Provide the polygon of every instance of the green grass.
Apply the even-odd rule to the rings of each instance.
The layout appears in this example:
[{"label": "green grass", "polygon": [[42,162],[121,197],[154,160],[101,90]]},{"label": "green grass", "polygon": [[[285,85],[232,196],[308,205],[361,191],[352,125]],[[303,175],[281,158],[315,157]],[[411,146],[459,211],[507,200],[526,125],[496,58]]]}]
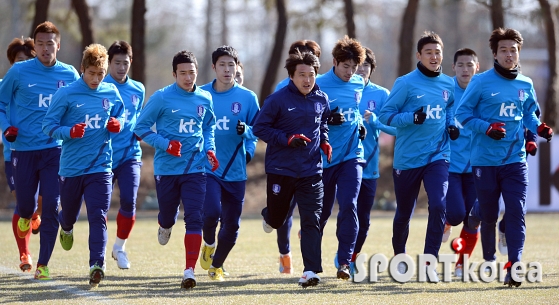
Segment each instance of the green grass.
[{"label": "green grass", "polygon": [[[204,270],[197,266],[196,271],[198,286],[190,291],[180,290],[180,284],[184,267],[183,224],[181,220],[175,227],[168,245],[160,246],[157,241],[157,218],[139,218],[127,244],[127,249],[132,265],[131,270],[119,270],[108,252],[106,277],[97,289],[90,289],[88,283],[88,227],[86,221],[79,221],[74,230],[75,242],[71,251],[64,251],[57,240],[49,267],[54,281],[40,282],[33,280],[31,274],[22,274],[18,268],[19,261],[10,221],[0,221],[0,303],[21,303],[38,302],[52,304],[62,303],[69,304],[113,303],[122,304],[168,304],[172,303],[213,304],[436,304],[557,304],[559,292],[559,249],[557,235],[559,224],[557,214],[529,214],[527,218],[528,229],[523,262],[539,261],[543,268],[543,282],[534,284],[525,282],[518,288],[508,288],[497,282],[489,283],[465,283],[455,280],[450,283],[429,284],[425,283],[412,283],[400,284],[391,280],[386,273],[381,274],[379,283],[342,281],[335,278],[333,259],[337,247],[334,216],[327,226],[322,245],[324,273],[320,274],[322,281],[319,286],[306,289],[298,287],[297,282],[302,272],[302,262],[297,234],[299,226],[297,218],[291,237],[295,271],[293,275],[281,275],[278,271],[278,256],[275,232],[267,234],[262,231],[260,219],[244,219],[241,224],[241,231],[237,244],[224,265],[231,274],[225,282],[217,283],[209,280]],[[374,212],[369,237],[362,252],[369,254],[382,253],[390,258],[392,252],[391,241],[392,215]],[[422,252],[426,225],[426,215],[416,215],[412,221],[408,246],[408,253],[413,256]],[[37,234],[31,237],[32,258],[37,259],[39,242]],[[109,222],[109,251],[115,239],[114,215]],[[481,247],[478,243],[471,260],[482,262]],[[440,253],[451,253],[449,245],[444,243]],[[459,228],[454,228],[451,238],[459,236]],[[498,261],[506,261],[505,256],[499,256]]]}]

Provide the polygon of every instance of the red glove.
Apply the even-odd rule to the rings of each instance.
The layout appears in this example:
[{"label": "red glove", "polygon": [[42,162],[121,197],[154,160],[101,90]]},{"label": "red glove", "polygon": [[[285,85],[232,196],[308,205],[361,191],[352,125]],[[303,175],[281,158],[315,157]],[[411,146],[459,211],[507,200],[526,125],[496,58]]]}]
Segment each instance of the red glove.
[{"label": "red glove", "polygon": [[500,140],[506,136],[506,130],[501,127],[506,125],[503,123],[498,122],[496,123],[492,123],[487,130],[486,133],[488,136],[495,140]]},{"label": "red glove", "polygon": [[110,117],[110,118],[106,126],[109,132],[115,133],[119,133],[120,131],[120,122],[114,117]]},{"label": "red glove", "polygon": [[328,141],[323,141],[320,145],[320,147],[324,153],[327,157],[327,161],[330,165],[331,161],[332,155],[332,148]]},{"label": "red glove", "polygon": [[537,129],[538,136],[539,136],[546,139],[548,143],[550,141],[551,141],[553,134],[553,130],[548,126],[544,123],[542,123]]},{"label": "red glove", "polygon": [[166,152],[172,155],[177,157],[181,157],[181,149],[182,145],[181,142],[180,142],[176,140],[171,140],[167,149]]},{"label": "red glove", "polygon": [[527,153],[533,156],[535,156],[538,148],[536,142],[530,141],[528,142],[526,142],[525,148]]},{"label": "red glove", "polygon": [[73,138],[83,138],[85,131],[86,123],[78,123],[73,126],[70,131],[70,137]]},{"label": "red glove", "polygon": [[14,127],[15,126],[10,126],[5,130],[4,135],[7,141],[9,142],[13,142],[16,140],[18,133],[18,128]]},{"label": "red glove", "polygon": [[219,165],[219,162],[214,152],[215,151],[209,150],[207,152],[207,157],[209,162],[212,167],[211,171],[214,172],[218,169]]},{"label": "red glove", "polygon": [[303,134],[293,134],[295,135],[291,135],[288,139],[288,146],[296,148],[295,147],[307,146],[307,142],[311,142],[312,141]]}]

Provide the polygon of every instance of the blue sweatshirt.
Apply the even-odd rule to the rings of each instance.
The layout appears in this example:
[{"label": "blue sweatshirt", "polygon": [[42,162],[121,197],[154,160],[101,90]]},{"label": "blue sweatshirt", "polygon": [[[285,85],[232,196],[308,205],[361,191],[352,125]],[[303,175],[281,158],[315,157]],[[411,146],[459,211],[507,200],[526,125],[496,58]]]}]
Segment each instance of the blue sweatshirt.
[{"label": "blue sweatshirt", "polygon": [[121,132],[112,136],[113,160],[113,168],[116,168],[125,162],[132,159],[139,161],[141,161],[142,152],[139,140],[138,142],[133,132],[145,98],[145,89],[143,84],[131,79],[127,75],[126,81],[122,84],[113,79],[111,75],[107,75],[104,80],[105,82],[114,84],[118,90],[123,100],[125,108],[125,123]]},{"label": "blue sweatshirt", "polygon": [[[154,159],[154,175],[180,175],[194,173],[206,173],[205,169],[208,162],[206,154],[209,149],[216,152],[214,132],[216,125],[211,94],[196,86],[193,92],[188,92],[174,83],[155,92],[150,98],[139,116],[134,132],[148,144],[156,149]],[[172,139],[181,142],[181,157],[176,157],[166,152]],[[156,123],[156,133],[150,128]]]},{"label": "blue sweatshirt", "polygon": [[[450,139],[447,130],[453,119],[454,115],[453,109],[454,105],[454,82],[452,78],[442,73],[435,77],[428,77],[416,68],[415,70],[397,79],[385,104],[381,110],[379,118],[383,124],[397,128],[393,168],[401,170],[406,170],[421,167],[438,160],[444,159],[450,162],[450,148],[449,143]],[[414,124],[414,112],[422,107],[427,116],[423,124],[419,125]]]},{"label": "blue sweatshirt", "polygon": [[[80,79],[65,87],[61,88],[54,94],[51,104],[43,121],[42,130],[47,136],[63,141],[60,162],[59,176],[72,177],[95,173],[112,171],[112,150],[110,138],[112,134],[105,128],[111,116],[119,120],[122,129],[124,122],[124,105],[121,97],[116,87],[112,84],[102,82],[96,89],[90,89],[81,77]],[[84,138],[71,138],[70,133],[73,126],[79,123],[86,123]]]},{"label": "blue sweatshirt", "polygon": [[[216,119],[215,142],[217,150],[216,156],[221,166],[215,172],[211,172],[211,167],[208,163],[206,167],[207,170],[224,181],[245,181],[247,178],[246,167],[246,153],[249,153],[251,157],[254,156],[257,140],[252,131],[252,127],[259,109],[258,99],[255,93],[244,87],[240,86],[235,82],[233,87],[226,91],[222,92],[215,91],[213,87],[215,80],[200,87],[201,89],[209,92],[212,97]],[[239,120],[246,123],[246,132],[242,135],[237,135],[236,126]]]},{"label": "blue sweatshirt", "polygon": [[361,115],[364,115],[366,110],[372,112],[371,116],[368,121],[364,121],[364,124],[367,129],[367,135],[364,141],[362,141],[364,149],[364,154],[366,162],[365,166],[363,169],[363,179],[376,179],[380,177],[379,166],[379,149],[378,140],[381,131],[391,135],[396,135],[396,128],[387,126],[378,121],[378,117],[377,117],[380,111],[389,95],[389,91],[385,88],[375,84],[369,81],[365,86],[359,108]]},{"label": "blue sweatshirt", "polygon": [[[460,135],[455,141],[450,141],[451,157],[450,163],[449,172],[461,174],[464,173],[471,173],[472,171],[470,160],[471,142],[472,134],[471,130],[465,128],[455,119],[454,125],[460,130]],[[456,78],[454,76],[455,84],[454,96],[455,100],[455,105],[459,107],[460,102],[465,90],[460,87]]]},{"label": "blue sweatshirt", "polygon": [[[537,133],[537,128],[541,123],[534,112],[539,108],[533,84],[530,78],[520,74],[513,80],[502,77],[493,68],[473,77],[462,98],[456,114],[456,117],[463,127],[469,129],[473,132],[471,156],[471,166],[497,166],[526,161],[524,134],[524,126],[533,132]],[[487,136],[486,132],[492,123],[505,122],[506,137],[498,141]]]},{"label": "blue sweatshirt", "polygon": [[[59,88],[67,85],[80,78],[74,67],[58,61],[51,67],[44,66],[38,59],[34,58],[23,62],[16,62],[8,71],[0,85],[0,126],[3,131],[12,126],[19,128],[18,135],[15,142],[11,143],[11,148],[15,150],[28,151],[38,150],[60,146],[62,141],[56,140],[41,132],[43,120],[46,114],[54,94]],[[9,104],[13,113],[10,119],[7,115],[6,110]]]},{"label": "blue sweatshirt", "polygon": [[328,96],[331,111],[338,107],[338,112],[342,112],[345,117],[346,122],[341,125],[329,125],[329,137],[333,152],[332,156],[332,160],[330,164],[324,163],[325,168],[331,167],[348,160],[357,159],[364,162],[363,146],[359,138],[359,126],[362,125],[362,118],[359,112],[359,106],[364,86],[363,78],[355,73],[347,83],[334,74],[334,66],[330,71],[316,78],[316,83]]},{"label": "blue sweatshirt", "polygon": [[[265,169],[267,174],[274,174],[293,177],[307,177],[322,173],[323,167],[320,146],[320,142],[328,140],[328,130],[327,121],[330,115],[327,95],[316,86],[306,96],[301,93],[291,80],[288,85],[267,97],[262,108],[257,116],[253,129],[254,135],[267,143],[265,162]],[[287,145],[289,137],[295,134],[303,134],[312,141],[305,146],[294,148]]]}]

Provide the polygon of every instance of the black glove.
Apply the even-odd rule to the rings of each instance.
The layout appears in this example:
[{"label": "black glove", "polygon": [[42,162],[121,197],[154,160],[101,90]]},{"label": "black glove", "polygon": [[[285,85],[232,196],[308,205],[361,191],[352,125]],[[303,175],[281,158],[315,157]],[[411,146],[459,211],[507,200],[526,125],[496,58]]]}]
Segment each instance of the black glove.
[{"label": "black glove", "polygon": [[500,140],[506,136],[506,130],[501,127],[505,125],[504,123],[496,122],[497,123],[492,123],[488,129],[487,128],[486,134],[490,137],[495,140]]},{"label": "black glove", "polygon": [[250,153],[246,152],[246,164],[247,164],[251,161],[252,157],[251,157]]},{"label": "black glove", "polygon": [[424,107],[422,106],[421,108],[414,112],[414,124],[419,125],[423,124],[427,116],[428,115],[424,112],[423,111]]},{"label": "black glove", "polygon": [[311,142],[312,141],[303,134],[293,134],[295,135],[291,135],[288,139],[288,146],[295,148],[305,146],[307,146],[307,142]]},{"label": "black glove", "polygon": [[246,124],[240,120],[238,120],[238,122],[236,126],[236,131],[238,135],[241,135],[245,133],[246,128]]},{"label": "black glove", "polygon": [[452,125],[449,125],[447,129],[451,140],[455,140],[459,138],[460,132],[459,128],[456,127]]},{"label": "black glove", "polygon": [[553,130],[548,126],[544,123],[542,123],[537,129],[538,136],[539,136],[546,139],[548,141],[546,142],[550,142],[552,138],[553,134]]},{"label": "black glove", "polygon": [[346,122],[344,115],[342,113],[338,112],[339,108],[340,107],[336,107],[331,113],[328,121],[328,125],[341,125],[345,122]]},{"label": "black glove", "polygon": [[364,125],[360,125],[359,128],[359,139],[363,141],[366,137],[367,133],[367,130],[365,126]]}]

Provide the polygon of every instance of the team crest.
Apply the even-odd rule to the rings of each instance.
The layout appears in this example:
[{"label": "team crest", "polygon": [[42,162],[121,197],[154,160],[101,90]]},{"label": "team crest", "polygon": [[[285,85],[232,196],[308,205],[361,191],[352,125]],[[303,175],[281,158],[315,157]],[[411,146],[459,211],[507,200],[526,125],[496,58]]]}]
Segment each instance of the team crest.
[{"label": "team crest", "polygon": [[448,103],[449,97],[449,91],[445,90],[442,91],[442,96],[446,103],[447,101]]},{"label": "team crest", "polygon": [[13,167],[16,167],[17,165],[18,159],[13,157],[12,158],[12,163]]},{"label": "team crest", "polygon": [[203,116],[205,112],[205,108],[201,105],[198,105],[197,108],[197,114],[200,118],[201,117]]},{"label": "team crest", "polygon": [[373,100],[371,100],[367,102],[367,107],[369,111],[374,111],[376,108],[376,102]]},{"label": "team crest", "polygon": [[478,167],[475,171],[475,174],[477,178],[481,178],[482,170],[479,168]]},{"label": "team crest", "polygon": [[320,114],[323,112],[323,105],[321,103],[317,102],[316,101],[314,105],[315,113]]},{"label": "team crest", "polygon": [[107,111],[107,109],[108,111],[110,107],[110,103],[108,99],[106,98],[105,97],[102,101],[102,105],[103,109]]},{"label": "team crest", "polygon": [[234,115],[238,115],[241,111],[241,104],[239,102],[235,102],[231,104],[231,111]]},{"label": "team crest", "polygon": [[524,90],[522,89],[521,88],[518,92],[518,96],[520,101],[525,101],[526,97],[526,94]]},{"label": "team crest", "polygon": [[133,94],[131,97],[131,102],[133,106],[137,106],[139,102],[139,97],[137,95]]},{"label": "team crest", "polygon": [[355,97],[356,105],[359,105],[361,98],[361,92],[355,92]]},{"label": "team crest", "polygon": [[395,169],[395,173],[397,177],[399,177],[401,173],[401,170],[397,169]]},{"label": "team crest", "polygon": [[161,176],[160,175],[156,175],[155,178],[156,182],[160,182]]},{"label": "team crest", "polygon": [[64,81],[63,80],[59,80],[58,82],[57,80],[57,88],[60,88],[65,86],[66,85]]},{"label": "team crest", "polygon": [[64,182],[65,181],[65,177],[63,176],[59,176],[61,182]]},{"label": "team crest", "polygon": [[274,195],[278,195],[281,189],[281,186],[278,184],[273,184],[272,189],[272,190],[274,194]]}]

